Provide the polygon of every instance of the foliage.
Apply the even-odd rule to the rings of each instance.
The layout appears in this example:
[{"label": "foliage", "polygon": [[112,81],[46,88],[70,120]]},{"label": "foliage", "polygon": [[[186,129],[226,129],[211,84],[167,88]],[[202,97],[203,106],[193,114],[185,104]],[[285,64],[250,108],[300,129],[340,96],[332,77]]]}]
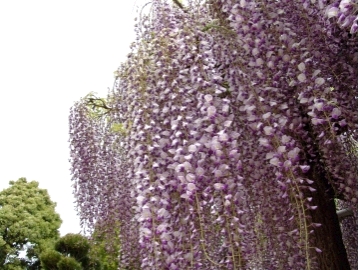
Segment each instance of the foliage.
[{"label": "foliage", "polygon": [[[90,254],[91,246],[88,239],[84,236],[79,234],[75,234],[69,233],[57,240],[54,245],[53,249],[49,249],[42,253],[40,257],[41,261],[41,265],[46,269],[50,270],[71,269],[75,269],[98,270],[103,269],[99,260],[95,257]],[[63,258],[72,258],[70,259],[65,259]]]},{"label": "foliage", "polygon": [[[51,201],[47,191],[38,187],[38,182],[34,181],[28,182],[24,177],[16,181],[10,181],[10,187],[0,192],[0,243],[1,247],[0,252],[0,263],[3,269],[13,269],[16,264],[22,269],[26,266],[29,269],[38,269],[39,265],[38,256],[47,246],[56,240],[59,236],[58,230],[61,224],[61,220],[59,216],[55,211],[56,204]],[[18,255],[22,250],[26,250],[26,258],[19,258]]]},{"label": "foliage", "polygon": [[90,92],[84,99],[84,100],[87,106],[92,109],[89,112],[89,117],[97,119],[102,117],[109,113],[112,109],[113,108],[109,107],[108,106],[105,99],[104,98],[100,98],[95,95],[97,93]]},{"label": "foliage", "polygon": [[66,257],[64,255],[58,263],[57,266],[59,270],[81,270],[83,269],[81,265],[75,258],[71,257]]},{"label": "foliage", "polygon": [[40,259],[42,267],[47,270],[54,270],[58,269],[57,266],[57,265],[62,258],[63,256],[58,252],[54,250],[49,249],[40,254]]},{"label": "foliage", "polygon": [[98,220],[96,228],[93,233],[91,237],[91,247],[90,256],[97,259],[101,264],[103,270],[118,270],[118,259],[120,248],[120,237],[119,226],[115,226],[118,222],[110,225],[114,227],[114,230],[106,228],[102,226],[110,226],[106,224],[101,224]]},{"label": "foliage", "polygon": [[[189,1],[186,6],[155,0],[148,16],[141,16],[136,29],[138,36],[126,61],[117,71],[115,88],[108,94],[107,107],[112,108],[104,117],[90,118],[92,110],[84,100],[77,101],[69,116],[72,171],[76,198],[83,226],[92,231],[98,219],[112,227],[118,226],[122,245],[120,267],[143,269],[350,269],[341,234],[334,199],[341,199],[357,214],[357,141],[357,0],[332,1],[288,0],[271,1],[263,0],[227,0]],[[113,132],[114,123],[122,123],[127,132]],[[357,240],[357,224],[345,227]]]},{"label": "foliage", "polygon": [[65,255],[66,256],[70,256],[74,258],[78,261],[80,261],[84,258],[86,257],[89,252],[90,248],[90,245],[87,238],[86,237],[79,234],[72,234],[70,233],[60,238],[55,244],[55,250]]}]

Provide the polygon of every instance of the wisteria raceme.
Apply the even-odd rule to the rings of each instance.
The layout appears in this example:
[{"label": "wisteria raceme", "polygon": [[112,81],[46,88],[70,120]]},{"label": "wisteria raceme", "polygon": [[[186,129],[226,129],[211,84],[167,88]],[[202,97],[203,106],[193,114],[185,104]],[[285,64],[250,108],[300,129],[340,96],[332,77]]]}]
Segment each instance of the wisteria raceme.
[{"label": "wisteria raceme", "polygon": [[342,0],[340,1],[335,1],[326,7],[325,12],[326,16],[329,18],[334,18],[334,19],[341,28],[349,28],[351,34],[357,33],[358,27],[358,5],[357,0]]},{"label": "wisteria raceme", "polygon": [[[240,1],[230,0],[188,1],[187,5],[155,0],[148,15],[142,15],[137,23],[137,37],[127,61],[116,71],[116,85],[108,97],[104,115],[95,119],[85,98],[75,105],[70,115],[72,173],[80,215],[84,223],[92,229],[96,220],[108,225],[103,230],[119,225],[121,247],[120,266],[135,269],[350,269],[336,213],[335,199],[341,201],[357,215],[357,18],[357,1],[344,0],[335,2],[298,0],[288,1]],[[353,237],[351,230],[357,231],[357,224],[345,225],[346,235]],[[349,253],[351,265],[355,270],[355,256],[353,248]]]},{"label": "wisteria raceme", "polygon": [[[110,117],[100,118],[104,114],[116,113],[109,110],[91,110],[87,103],[88,96],[72,108],[70,120],[70,138],[71,150],[72,172],[74,183],[74,193],[77,199],[78,212],[85,232],[92,232],[96,226],[97,231],[101,230],[109,238],[114,237],[116,229],[131,231],[134,228],[128,228],[129,223],[123,223],[118,221],[122,219],[133,219],[129,198],[130,183],[126,181],[123,176],[124,172],[124,157],[121,146],[118,142],[123,133],[121,127],[112,121]],[[133,258],[137,258],[136,247],[131,246],[136,243],[131,235],[129,239],[124,237],[122,241],[127,241],[130,243],[126,246]],[[119,198],[124,199],[123,203],[119,206]],[[113,228],[114,223],[121,228]],[[108,249],[113,248],[109,242]],[[90,98],[94,96],[91,93]]]}]

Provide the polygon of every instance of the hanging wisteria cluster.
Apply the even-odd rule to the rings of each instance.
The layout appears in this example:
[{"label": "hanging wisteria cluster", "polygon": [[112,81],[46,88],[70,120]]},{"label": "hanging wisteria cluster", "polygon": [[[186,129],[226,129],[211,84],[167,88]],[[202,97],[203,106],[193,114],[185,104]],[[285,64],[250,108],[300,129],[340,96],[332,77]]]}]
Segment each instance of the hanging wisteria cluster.
[{"label": "hanging wisteria cluster", "polygon": [[358,7],[357,4],[357,0],[356,1],[352,0],[343,0],[339,1],[333,1],[333,3],[327,6],[326,9],[325,13],[328,18],[333,18],[337,21],[338,25],[342,28],[349,28],[351,34],[357,33],[358,27],[358,15],[357,11]]},{"label": "hanging wisteria cluster", "polygon": [[[132,269],[338,269],[350,269],[337,218],[334,198],[342,200],[357,213],[357,1],[269,0],[225,0],[189,1],[185,6],[177,2],[153,0],[149,14],[142,13],[136,27],[137,36],[127,60],[116,72],[116,84],[105,103],[85,98],[73,106],[70,117],[70,136],[72,171],[76,197],[83,225],[91,230],[97,223],[110,232],[115,225],[120,231],[121,248],[120,265]],[[357,236],[357,223],[345,229]]]}]

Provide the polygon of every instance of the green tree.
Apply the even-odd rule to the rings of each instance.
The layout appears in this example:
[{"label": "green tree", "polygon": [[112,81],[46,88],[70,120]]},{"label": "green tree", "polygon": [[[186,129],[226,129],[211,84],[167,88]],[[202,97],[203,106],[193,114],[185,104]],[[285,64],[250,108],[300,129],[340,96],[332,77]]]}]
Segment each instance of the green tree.
[{"label": "green tree", "polygon": [[67,269],[72,270],[76,269],[97,270],[102,269],[101,263],[95,257],[91,256],[90,251],[91,246],[88,239],[84,236],[79,234],[75,234],[69,233],[56,241],[52,249],[47,250],[43,252],[40,256],[41,264],[43,269],[50,270],[60,270]]},{"label": "green tree", "polygon": [[57,265],[59,262],[63,257],[60,253],[55,250],[51,249],[44,251],[40,256],[40,260],[42,265],[44,269],[53,270],[59,269],[57,267]]},{"label": "green tree", "polygon": [[[55,211],[56,203],[51,201],[47,191],[38,187],[39,183],[35,181],[27,182],[26,178],[20,178],[18,181],[9,181],[10,187],[0,192],[0,261],[1,269],[40,269],[39,254],[49,246],[53,242],[57,240],[59,236],[58,230],[62,222],[59,215]],[[20,251],[26,252],[26,257],[19,258]]]},{"label": "green tree", "polygon": [[[91,237],[91,242],[90,257],[95,258],[101,262],[102,268],[104,270],[117,270],[119,266],[118,258],[120,250],[120,234],[118,226],[113,226],[113,228],[109,228],[110,226],[105,222],[100,223],[96,224],[95,229]],[[115,225],[116,224],[119,223],[115,221]]]},{"label": "green tree", "polygon": [[59,270],[82,270],[81,264],[74,258],[72,257],[62,257],[62,258],[58,263],[57,265]]},{"label": "green tree", "polygon": [[72,234],[70,233],[60,238],[55,244],[55,250],[59,252],[68,257],[69,256],[73,257],[73,258],[79,262],[84,266],[87,266],[89,260],[88,258],[88,254],[90,249],[90,245],[87,238],[86,237],[79,234]]}]

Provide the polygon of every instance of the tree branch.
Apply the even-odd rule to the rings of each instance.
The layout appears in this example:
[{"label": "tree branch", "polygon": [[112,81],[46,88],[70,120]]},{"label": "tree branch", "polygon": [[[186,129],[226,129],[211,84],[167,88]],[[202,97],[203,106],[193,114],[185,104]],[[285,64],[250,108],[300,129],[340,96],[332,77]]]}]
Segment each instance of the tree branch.
[{"label": "tree branch", "polygon": [[349,216],[353,216],[353,214],[354,214],[352,209],[348,208],[344,209],[336,211],[336,213],[338,217],[339,221],[341,221],[347,217]]}]

